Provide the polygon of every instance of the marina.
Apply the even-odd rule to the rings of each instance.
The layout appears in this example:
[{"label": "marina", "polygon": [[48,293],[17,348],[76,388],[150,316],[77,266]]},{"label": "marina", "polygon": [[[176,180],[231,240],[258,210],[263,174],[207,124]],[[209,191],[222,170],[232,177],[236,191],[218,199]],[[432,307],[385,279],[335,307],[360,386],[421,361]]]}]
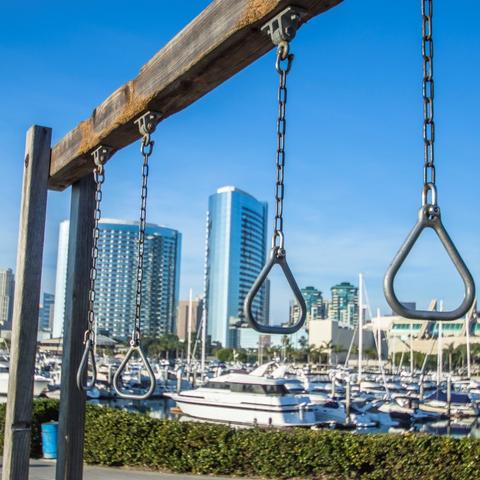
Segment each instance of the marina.
[{"label": "marina", "polygon": [[[120,398],[116,393],[111,382],[119,362],[114,358],[98,358],[98,374],[96,387],[87,391],[89,404],[146,414],[152,418],[182,421],[214,422],[240,428],[263,427],[282,428],[321,428],[346,430],[362,434],[385,432],[395,433],[422,432],[459,437],[477,438],[480,434],[480,381],[459,375],[446,374],[439,379],[437,373],[398,371],[394,374],[383,368],[363,368],[360,382],[358,367],[315,365],[298,365],[272,361],[256,367],[239,363],[223,364],[217,361],[207,361],[205,375],[201,374],[200,365],[150,361],[155,375],[155,389],[151,398],[142,400]],[[58,380],[61,376],[61,358],[43,355],[37,358],[36,390],[34,396],[60,399]],[[148,375],[141,363],[131,362],[122,377],[122,391],[138,394],[144,390],[149,380]],[[8,353],[3,353],[4,375],[8,376]]]}]

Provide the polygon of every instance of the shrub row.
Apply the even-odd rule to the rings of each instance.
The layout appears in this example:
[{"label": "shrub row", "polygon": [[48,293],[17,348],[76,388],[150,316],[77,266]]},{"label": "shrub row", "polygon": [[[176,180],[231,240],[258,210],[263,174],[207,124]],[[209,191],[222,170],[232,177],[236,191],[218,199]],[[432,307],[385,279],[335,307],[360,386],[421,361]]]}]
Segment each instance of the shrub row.
[{"label": "shrub row", "polygon": [[[457,439],[421,434],[396,435],[380,434],[363,435],[333,431],[250,429],[235,430],[225,426],[190,422],[160,421],[146,416],[113,409],[88,406],[87,411],[85,449],[85,460],[89,463],[116,466],[140,466],[158,470],[221,475],[257,476],[273,478],[329,479],[464,480],[480,479],[480,441],[472,439]],[[57,418],[57,403],[50,401],[36,401],[34,411],[32,454],[40,453],[39,423]]]}]

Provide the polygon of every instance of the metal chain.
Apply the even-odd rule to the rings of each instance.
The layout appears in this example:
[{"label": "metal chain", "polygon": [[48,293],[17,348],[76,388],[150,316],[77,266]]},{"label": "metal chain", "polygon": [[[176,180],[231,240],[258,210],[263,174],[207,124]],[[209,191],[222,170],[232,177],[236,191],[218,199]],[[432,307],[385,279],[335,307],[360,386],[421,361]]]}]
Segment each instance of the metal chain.
[{"label": "metal chain", "polygon": [[433,68],[433,58],[434,54],[433,47],[432,25],[433,7],[433,0],[422,0],[422,45],[423,67],[423,82],[422,84],[424,112],[423,132],[424,146],[424,186],[423,203],[426,204],[428,191],[432,191],[432,204],[436,206],[436,174],[434,162],[434,147],[435,135],[434,112],[434,91]]},{"label": "metal chain", "polygon": [[[289,73],[294,56],[289,53],[289,43],[283,40],[278,46],[275,67],[279,75],[278,102],[277,137],[276,164],[275,208],[275,213],[272,242],[272,247],[276,252],[277,256],[284,256],[285,242],[283,228],[283,217],[284,185],[285,151],[286,119],[287,87],[286,85],[287,75]],[[287,62],[285,67],[281,66],[283,61]]]},{"label": "metal chain", "polygon": [[141,152],[143,156],[142,175],[141,200],[138,241],[137,264],[136,287],[136,296],[135,315],[134,328],[132,333],[131,342],[131,346],[138,346],[140,339],[140,327],[142,300],[142,290],[144,270],[143,271],[146,222],[147,204],[148,184],[149,164],[148,166],[149,159],[153,151],[154,142],[151,138],[150,133],[144,133],[141,145]]},{"label": "metal chain", "polygon": [[97,161],[93,173],[96,186],[95,195],[94,220],[93,235],[93,241],[91,257],[92,262],[90,272],[89,304],[88,305],[88,326],[85,335],[84,341],[85,343],[89,340],[94,341],[94,330],[95,320],[94,307],[96,295],[97,264],[98,256],[99,224],[101,217],[102,185],[105,179],[105,174],[103,162]]}]

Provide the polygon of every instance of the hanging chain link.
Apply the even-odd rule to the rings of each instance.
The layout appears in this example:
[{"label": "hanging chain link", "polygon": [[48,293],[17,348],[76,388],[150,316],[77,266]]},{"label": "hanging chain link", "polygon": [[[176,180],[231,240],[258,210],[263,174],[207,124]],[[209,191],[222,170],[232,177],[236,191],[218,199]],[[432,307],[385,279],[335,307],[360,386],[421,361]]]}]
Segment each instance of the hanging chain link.
[{"label": "hanging chain link", "polygon": [[105,180],[105,174],[104,165],[112,153],[111,147],[101,146],[92,153],[94,159],[95,167],[93,173],[96,187],[95,192],[94,222],[93,233],[93,241],[91,257],[90,282],[88,309],[88,324],[84,339],[85,344],[89,339],[92,343],[94,340],[94,334],[95,318],[94,307],[96,296],[97,262],[98,260],[98,244],[100,232],[99,224],[101,217],[102,187]]},{"label": "hanging chain link", "polygon": [[[275,67],[279,75],[278,102],[277,137],[276,168],[275,207],[274,230],[272,240],[272,249],[274,249],[277,256],[285,256],[285,239],[284,241],[283,222],[284,180],[285,156],[286,116],[287,90],[286,80],[292,64],[294,56],[289,53],[289,45],[287,41],[281,41],[277,48],[277,54]],[[285,66],[281,66],[283,61],[287,62]]]},{"label": "hanging chain link", "polygon": [[134,327],[132,334],[131,341],[131,346],[138,346],[141,332],[140,328],[142,301],[142,290],[144,271],[143,267],[144,263],[145,237],[148,189],[149,159],[153,151],[154,142],[151,138],[150,133],[146,132],[143,136],[140,149],[143,156],[142,175],[141,202],[139,224],[138,246],[137,257],[136,292],[135,316]]},{"label": "hanging chain link", "polygon": [[91,254],[92,260],[90,272],[90,285],[89,294],[88,317],[88,327],[85,333],[85,342],[90,339],[94,339],[94,329],[95,319],[94,308],[96,293],[96,289],[95,287],[97,275],[98,246],[99,234],[99,223],[101,216],[102,186],[105,179],[104,164],[99,164],[95,166],[94,175],[94,179],[96,186],[95,197],[94,220],[93,237],[92,256]]},{"label": "hanging chain link", "polygon": [[424,146],[424,185],[423,204],[426,205],[428,191],[432,191],[432,205],[436,206],[436,174],[434,160],[435,125],[434,120],[434,91],[433,68],[433,32],[432,27],[433,5],[433,0],[422,0],[422,45],[423,67],[423,82],[422,84],[424,112],[423,132]]}]

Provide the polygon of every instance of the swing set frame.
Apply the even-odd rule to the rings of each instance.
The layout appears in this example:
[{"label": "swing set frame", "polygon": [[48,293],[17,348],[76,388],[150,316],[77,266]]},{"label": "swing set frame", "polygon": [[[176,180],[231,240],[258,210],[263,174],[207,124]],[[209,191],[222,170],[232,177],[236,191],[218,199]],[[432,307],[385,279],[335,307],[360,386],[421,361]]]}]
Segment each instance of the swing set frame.
[{"label": "swing set frame", "polygon": [[84,348],[83,342],[88,316],[88,297],[92,239],[95,184],[92,173],[94,166],[92,154],[99,145],[106,145],[117,151],[139,139],[140,135],[134,121],[148,110],[161,112],[163,120],[187,107],[275,47],[270,38],[261,30],[263,26],[287,7],[294,6],[303,11],[299,25],[339,4],[344,0],[215,0],[142,67],[137,77],[118,89],[93,111],[92,115],[64,136],[55,146],[51,147],[52,129],[36,125],[27,130],[17,252],[16,277],[12,329],[10,374],[5,425],[2,476],[4,480],[28,479],[31,433],[33,390],[47,199],[48,190],[63,190],[71,186],[71,198],[60,406],[58,456],[55,480],[81,480],[83,476],[83,451],[86,395],[76,385],[76,375]]}]

